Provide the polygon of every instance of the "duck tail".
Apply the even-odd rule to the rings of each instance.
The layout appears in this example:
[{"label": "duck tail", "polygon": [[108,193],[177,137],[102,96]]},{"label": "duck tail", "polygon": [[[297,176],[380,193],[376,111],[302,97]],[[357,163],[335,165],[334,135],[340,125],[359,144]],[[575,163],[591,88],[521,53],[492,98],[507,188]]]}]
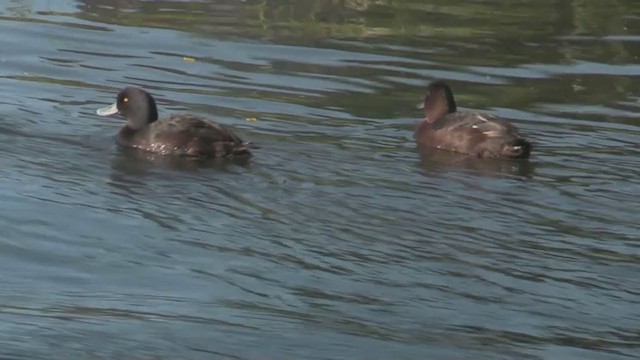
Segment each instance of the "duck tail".
[{"label": "duck tail", "polygon": [[244,142],[243,145],[248,148],[251,149],[259,149],[262,147],[257,144],[253,142]]},{"label": "duck tail", "polygon": [[252,142],[243,142],[239,144],[235,144],[233,148],[231,153],[235,156],[250,155],[252,149],[259,149],[260,147],[256,144]]},{"label": "duck tail", "polygon": [[503,154],[509,158],[520,159],[524,159],[529,158],[531,151],[532,146],[530,142],[522,138],[517,138],[507,142],[503,144]]}]

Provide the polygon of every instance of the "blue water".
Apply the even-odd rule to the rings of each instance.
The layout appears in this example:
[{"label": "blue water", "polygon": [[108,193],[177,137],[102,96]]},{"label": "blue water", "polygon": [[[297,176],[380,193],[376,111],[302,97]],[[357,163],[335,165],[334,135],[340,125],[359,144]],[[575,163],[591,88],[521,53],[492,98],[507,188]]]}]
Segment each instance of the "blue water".
[{"label": "blue water", "polygon": [[[640,235],[639,104],[640,4],[630,0],[601,3],[496,0],[479,2],[379,1],[219,1],[25,0],[0,3],[0,357],[19,359],[634,359],[640,351]],[[125,121],[97,117],[94,109],[112,103],[119,88],[130,85],[144,87],[157,99],[162,115],[186,111],[211,117],[261,146],[248,164],[218,163],[200,166],[123,151],[115,146],[113,138]],[[416,109],[427,83],[438,76],[451,83],[461,108],[486,111],[508,118],[536,144],[529,162],[475,161],[440,153],[420,157],[412,140],[412,129],[422,114]]]}]

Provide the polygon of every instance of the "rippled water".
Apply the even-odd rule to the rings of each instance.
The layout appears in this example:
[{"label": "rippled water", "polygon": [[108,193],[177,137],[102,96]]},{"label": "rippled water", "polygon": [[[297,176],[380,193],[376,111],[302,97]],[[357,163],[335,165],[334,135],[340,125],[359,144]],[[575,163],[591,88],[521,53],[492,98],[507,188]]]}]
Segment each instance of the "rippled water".
[{"label": "rippled water", "polygon": [[[633,1],[368,1],[243,1],[26,0],[1,2],[0,9],[0,285],[0,356],[12,359],[215,359],[628,359],[640,354],[640,166],[639,103],[640,3]],[[115,148],[114,137],[124,121],[96,117],[95,109],[113,101],[116,91],[127,85],[144,86],[157,98],[162,115],[184,111],[210,115],[261,146],[249,164],[221,163],[198,165],[150,158]],[[449,80],[461,107],[492,112],[510,119],[537,144],[529,162],[475,161],[440,153],[419,156],[411,139],[425,85],[435,77]]]}]

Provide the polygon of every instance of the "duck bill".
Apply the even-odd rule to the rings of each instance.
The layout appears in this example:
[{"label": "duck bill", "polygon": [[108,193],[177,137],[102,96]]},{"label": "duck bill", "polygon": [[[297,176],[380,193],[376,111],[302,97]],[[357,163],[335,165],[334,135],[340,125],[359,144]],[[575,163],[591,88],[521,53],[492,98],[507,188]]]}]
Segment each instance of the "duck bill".
[{"label": "duck bill", "polygon": [[102,116],[108,116],[116,114],[119,112],[117,108],[117,103],[113,103],[113,104],[106,107],[100,108],[96,110],[97,115]]}]

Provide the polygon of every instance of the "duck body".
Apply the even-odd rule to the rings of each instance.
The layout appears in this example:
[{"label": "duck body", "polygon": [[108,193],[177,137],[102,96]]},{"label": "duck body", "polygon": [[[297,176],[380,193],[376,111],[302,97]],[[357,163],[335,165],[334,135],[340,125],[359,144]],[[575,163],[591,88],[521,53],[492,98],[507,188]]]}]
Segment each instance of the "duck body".
[{"label": "duck body", "polygon": [[496,116],[487,114],[471,112],[458,112],[451,90],[443,81],[435,81],[428,86],[424,104],[425,117],[417,126],[414,133],[414,137],[419,148],[432,148],[466,154],[482,158],[506,158],[522,159],[530,157],[531,145],[512,124]]},{"label": "duck body", "polygon": [[163,155],[189,156],[196,157],[218,157],[246,155],[250,154],[251,144],[244,141],[221,125],[197,116],[185,114],[172,116],[165,119],[156,121],[140,129],[134,129],[128,126],[123,127],[119,132],[116,140],[118,145],[125,147],[134,148]]},{"label": "duck body", "polygon": [[159,121],[155,101],[144,89],[128,87],[118,93],[117,100],[113,105],[97,110],[98,115],[105,116],[120,114],[127,118],[127,123],[119,132],[116,139],[117,144],[123,147],[132,148],[163,155],[198,157],[212,157],[217,158],[233,156],[251,155],[250,151],[252,144],[244,141],[224,126],[202,117],[189,114],[174,115]]}]

